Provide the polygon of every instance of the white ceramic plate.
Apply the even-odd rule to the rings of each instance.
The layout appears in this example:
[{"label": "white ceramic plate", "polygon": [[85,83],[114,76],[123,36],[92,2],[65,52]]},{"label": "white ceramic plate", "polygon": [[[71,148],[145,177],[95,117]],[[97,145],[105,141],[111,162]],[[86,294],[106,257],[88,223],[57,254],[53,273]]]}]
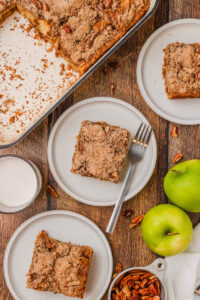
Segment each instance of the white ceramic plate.
[{"label": "white ceramic plate", "polygon": [[139,56],[137,66],[137,78],[140,91],[147,104],[159,115],[165,119],[176,123],[189,125],[196,124],[200,124],[200,99],[177,99],[169,100],[165,92],[164,83],[162,76],[162,68],[164,55],[163,50],[168,44],[177,41],[187,43],[200,43],[200,20],[196,19],[183,19],[168,23],[160,28],[151,35],[144,45]]},{"label": "white ceramic plate", "polygon": [[[83,120],[100,121],[105,121],[112,125],[118,125],[129,130],[131,134],[131,138],[133,138],[138,128],[139,124],[143,121],[149,124],[145,117],[136,109],[132,105],[128,104],[123,101],[112,98],[98,97],[79,102],[63,113],[54,126],[51,132],[48,145],[48,159],[50,168],[55,179],[60,187],[68,194],[72,197],[82,202],[90,205],[107,206],[115,204],[116,200],[121,188],[122,183],[117,184],[110,182],[102,181],[92,178],[84,177],[70,172],[72,165],[72,157],[75,149],[76,137],[78,134]],[[147,183],[151,176],[155,166],[157,155],[157,147],[154,134],[153,134],[144,159],[137,166],[133,175],[131,184],[127,193],[126,201],[137,194]]]},{"label": "white ceramic plate", "polygon": [[[73,212],[56,210],[39,214],[31,218],[21,225],[15,232],[8,243],[4,258],[4,274],[8,288],[15,300],[71,300],[72,298],[59,294],[55,294],[48,292],[42,292],[31,290],[26,288],[26,276],[31,262],[34,246],[34,242],[37,235],[42,229],[46,230],[48,234],[52,237],[62,241],[71,241],[72,243],[91,246],[93,248],[94,252],[91,265],[89,272],[84,299],[87,300],[100,300],[106,291],[110,281],[112,274],[113,263],[111,250],[107,240],[101,230],[91,221],[87,218],[79,214]],[[74,298],[76,300],[79,298]]]}]

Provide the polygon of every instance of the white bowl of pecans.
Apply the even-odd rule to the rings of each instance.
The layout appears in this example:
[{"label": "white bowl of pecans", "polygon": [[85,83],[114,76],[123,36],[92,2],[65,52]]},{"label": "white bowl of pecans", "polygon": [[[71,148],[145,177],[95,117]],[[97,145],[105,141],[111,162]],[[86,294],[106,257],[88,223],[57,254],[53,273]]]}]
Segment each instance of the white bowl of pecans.
[{"label": "white bowl of pecans", "polygon": [[134,299],[137,300],[167,300],[167,291],[164,282],[164,276],[167,266],[167,262],[163,259],[159,258],[154,261],[151,265],[144,267],[136,267],[130,268],[125,270],[119,274],[117,276],[113,281],[110,287],[108,295],[108,300]]}]

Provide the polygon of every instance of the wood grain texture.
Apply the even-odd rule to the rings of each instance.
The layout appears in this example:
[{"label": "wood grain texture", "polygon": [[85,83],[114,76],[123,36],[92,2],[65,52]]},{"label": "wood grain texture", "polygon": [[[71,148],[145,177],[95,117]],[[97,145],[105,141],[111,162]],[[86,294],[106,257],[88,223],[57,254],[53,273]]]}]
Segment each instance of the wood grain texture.
[{"label": "wood grain texture", "polygon": [[[136,74],[136,66],[138,55],[142,46],[146,40],[155,29],[172,20],[187,17],[191,17],[200,18],[200,4],[199,0],[193,0],[193,4],[188,0],[160,0],[158,7],[154,16],[145,24],[119,49],[109,59],[109,61],[117,61],[120,66],[105,75],[102,71],[108,61],[95,72],[33,132],[19,144],[10,149],[0,150],[0,155],[10,153],[14,153],[31,159],[39,166],[43,176],[43,188],[40,195],[34,204],[23,212],[16,215],[0,215],[0,226],[1,230],[0,247],[0,265],[2,266],[3,256],[8,241],[15,229],[23,222],[30,217],[42,211],[54,209],[65,209],[78,212],[93,220],[104,232],[113,208],[93,207],[77,202],[63,192],[57,185],[48,167],[47,156],[47,143],[50,132],[57,119],[68,107],[77,102],[90,97],[99,96],[110,96],[110,84],[113,83],[115,87],[115,92],[114,97],[121,99],[132,104],[144,114],[152,125],[155,133],[158,145],[158,158],[155,170],[152,177],[146,187],[135,197],[123,205],[123,209],[133,209],[135,216],[145,213],[152,207],[159,203],[168,202],[162,187],[164,177],[169,167],[171,167],[174,155],[180,151],[184,154],[184,159],[200,158],[200,126],[178,126],[180,136],[176,139],[171,136],[171,132],[172,124],[164,120],[155,114],[146,104],[141,96],[137,85]],[[113,235],[108,237],[110,243],[113,251],[114,263],[121,262],[124,268],[135,266],[143,266],[152,262],[156,257],[146,246],[141,238],[140,227],[129,229],[129,224],[132,218],[125,219],[121,214],[116,229]],[[9,293],[4,280],[2,267],[0,268],[0,300],[9,300],[13,299]],[[53,199],[46,191],[45,187],[48,182],[55,187],[59,195],[59,199]],[[190,214],[195,225],[199,220],[199,214]],[[107,300],[106,294],[101,300]]]}]

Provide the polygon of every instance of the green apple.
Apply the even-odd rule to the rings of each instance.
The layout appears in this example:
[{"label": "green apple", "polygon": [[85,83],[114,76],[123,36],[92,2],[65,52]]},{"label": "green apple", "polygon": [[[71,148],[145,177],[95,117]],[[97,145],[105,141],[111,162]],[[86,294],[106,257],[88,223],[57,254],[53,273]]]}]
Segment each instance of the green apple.
[{"label": "green apple", "polygon": [[141,226],[142,232],[142,236],[144,240],[147,245],[151,250],[159,255],[164,256],[170,256],[178,254],[182,252],[187,248],[191,241],[193,232],[193,227],[190,219],[188,215],[181,209],[171,204],[161,204],[150,209],[145,216],[142,222]]},{"label": "green apple", "polygon": [[193,159],[195,160],[190,160],[180,163],[176,165],[171,169],[167,173],[164,180],[164,189],[166,194],[171,201],[176,205],[180,207],[189,212],[200,212],[200,159]]}]

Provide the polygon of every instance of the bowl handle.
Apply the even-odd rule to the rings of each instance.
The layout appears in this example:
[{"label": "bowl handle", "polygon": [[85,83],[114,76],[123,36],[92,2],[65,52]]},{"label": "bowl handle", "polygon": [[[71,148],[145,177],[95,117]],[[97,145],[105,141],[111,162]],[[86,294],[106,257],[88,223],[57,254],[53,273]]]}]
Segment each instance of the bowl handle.
[{"label": "bowl handle", "polygon": [[163,279],[167,268],[167,263],[165,259],[159,258],[155,260],[152,264],[147,267],[148,271],[152,272],[153,273],[159,277],[159,278]]}]

